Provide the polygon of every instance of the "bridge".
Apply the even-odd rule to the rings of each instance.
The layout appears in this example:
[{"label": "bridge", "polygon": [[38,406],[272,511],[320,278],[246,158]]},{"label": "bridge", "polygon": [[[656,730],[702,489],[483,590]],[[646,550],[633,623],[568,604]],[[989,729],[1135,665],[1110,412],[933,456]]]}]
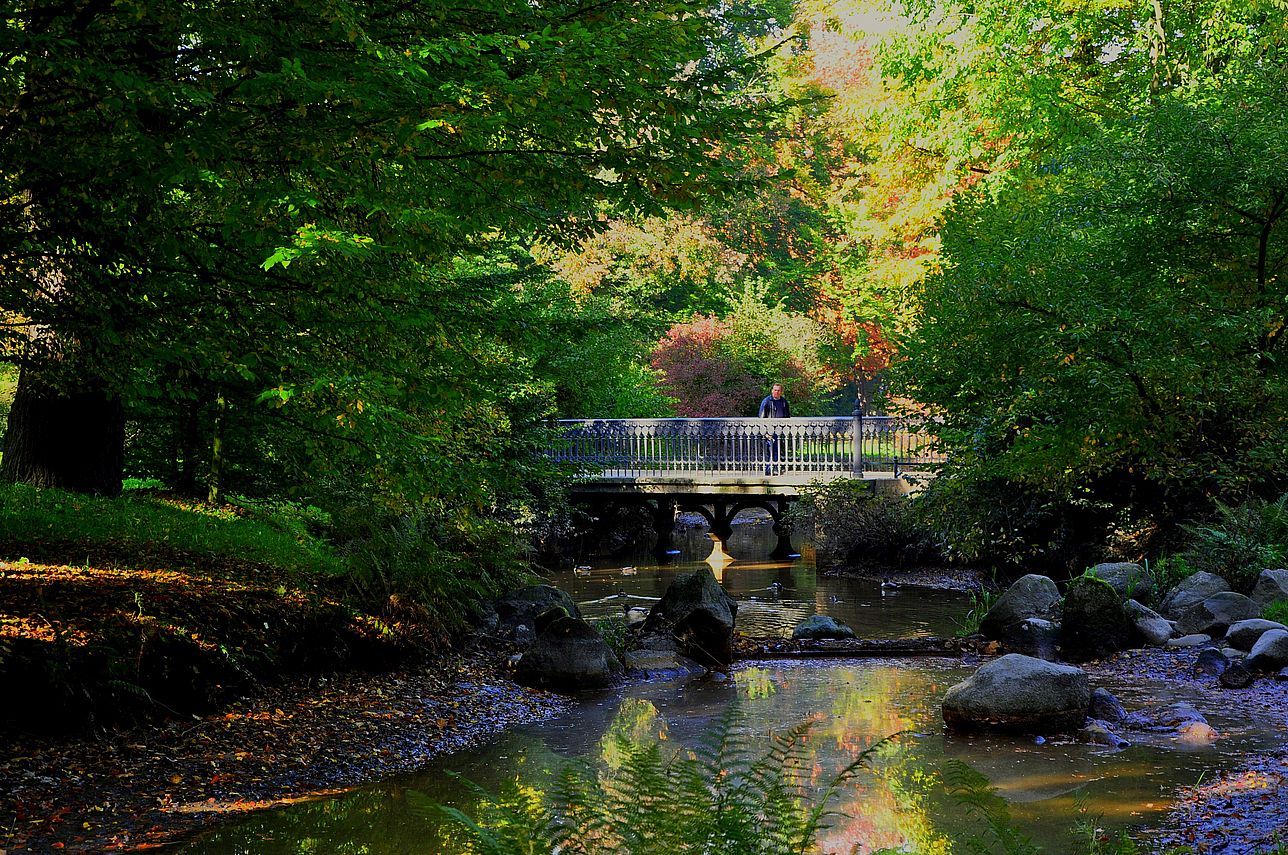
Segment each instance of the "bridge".
[{"label": "bridge", "polygon": [[889,488],[907,484],[910,476],[930,475],[943,458],[933,447],[918,418],[864,415],[858,407],[849,417],[608,419],[559,421],[545,452],[550,460],[577,473],[572,499],[589,505],[640,504],[652,511],[659,559],[676,554],[673,544],[674,520],[679,509],[697,512],[708,521],[712,537],[721,543],[728,540],[736,513],[753,507],[770,512],[779,542],[770,557],[782,558],[794,555],[782,514],[809,483],[845,480],[884,482]]}]

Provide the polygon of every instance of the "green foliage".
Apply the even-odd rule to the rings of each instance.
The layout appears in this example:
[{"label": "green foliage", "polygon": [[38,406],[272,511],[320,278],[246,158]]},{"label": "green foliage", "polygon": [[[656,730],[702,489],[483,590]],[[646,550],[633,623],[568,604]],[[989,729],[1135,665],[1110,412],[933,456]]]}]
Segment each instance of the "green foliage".
[{"label": "green foliage", "polygon": [[511,526],[501,521],[464,514],[452,518],[420,511],[394,512],[352,506],[342,513],[343,522],[333,534],[348,568],[346,581],[359,601],[391,623],[410,620],[428,624],[442,642],[461,629],[476,612],[479,603],[521,586],[527,576]]},{"label": "green foliage", "polygon": [[967,814],[974,822],[974,828],[963,829],[956,838],[958,845],[977,855],[1036,855],[1041,851],[1017,829],[1011,819],[1007,803],[996,791],[986,777],[963,762],[950,759],[945,761],[943,779],[945,791],[966,810]]},{"label": "green foliage", "polygon": [[1236,591],[1249,592],[1263,569],[1282,567],[1288,557],[1288,493],[1273,501],[1255,499],[1233,506],[1218,502],[1216,506],[1216,520],[1210,524],[1185,526],[1185,531],[1193,538],[1180,557],[1196,571],[1205,571],[1224,577]]},{"label": "green foliage", "polygon": [[678,401],[677,409],[683,416],[755,416],[761,400],[775,382],[782,382],[794,416],[817,414],[827,398],[842,383],[838,374],[827,366],[824,356],[835,336],[812,319],[786,311],[761,284],[748,283],[727,317],[699,316],[686,323],[673,325],[653,351],[652,362],[664,390]]},{"label": "green foliage", "polygon": [[981,587],[970,592],[971,605],[961,620],[957,622],[957,636],[962,637],[967,637],[978,633],[983,620],[1001,595],[997,590]]},{"label": "green foliage", "polygon": [[590,621],[592,625],[619,660],[623,659],[630,647],[630,639],[627,622],[624,617],[613,616]]},{"label": "green foliage", "polygon": [[556,851],[579,855],[618,853],[625,855],[693,855],[710,852],[736,852],[742,855],[782,855],[809,852],[829,814],[828,806],[837,793],[885,743],[870,748],[820,788],[812,779],[813,759],[807,744],[808,724],[775,736],[769,752],[757,757],[736,730],[737,712],[731,712],[698,752],[664,750],[666,742],[622,743],[617,767],[600,769],[584,764],[565,765],[548,797],[517,787],[499,795],[483,794],[481,815],[470,817],[455,808],[441,808],[466,835],[466,851],[483,855],[514,855]]},{"label": "green foliage", "polygon": [[1111,533],[1121,521],[1110,485],[1099,486],[1095,489],[1053,490],[988,476],[969,461],[952,458],[916,498],[918,520],[944,544],[943,551],[953,560],[995,566],[1004,578],[1041,568],[1053,574],[1069,574],[1101,560],[1107,549]]},{"label": "green foliage", "polygon": [[868,561],[882,565],[908,565],[941,561],[944,556],[932,533],[921,522],[915,500],[877,495],[867,483],[846,479],[828,482],[816,482],[802,488],[800,500],[791,506],[788,517],[792,525],[810,533],[820,556],[833,561]]},{"label": "green foliage", "polygon": [[63,562],[83,559],[85,554],[152,557],[215,559],[265,565],[308,576],[317,573],[341,574],[346,567],[324,540],[300,528],[284,514],[260,513],[249,516],[233,506],[213,507],[157,495],[128,494],[115,499],[93,498],[54,489],[41,489],[20,485],[0,485],[0,548],[8,555],[47,556]]},{"label": "green foliage", "polygon": [[1266,619],[1288,625],[1288,600],[1276,600],[1266,605],[1263,610],[1262,617]]}]

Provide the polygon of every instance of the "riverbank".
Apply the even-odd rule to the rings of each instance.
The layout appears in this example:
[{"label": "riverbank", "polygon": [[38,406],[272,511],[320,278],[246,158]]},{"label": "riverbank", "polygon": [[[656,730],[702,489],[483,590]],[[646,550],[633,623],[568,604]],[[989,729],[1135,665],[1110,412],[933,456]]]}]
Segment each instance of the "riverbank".
[{"label": "riverbank", "polygon": [[[319,678],[276,687],[209,717],[112,732],[94,738],[14,742],[0,765],[0,853],[132,851],[176,840],[248,812],[334,794],[360,784],[421,768],[429,759],[483,742],[510,727],[549,718],[568,708],[568,699],[517,687],[509,678],[501,651],[442,656],[423,668],[396,674]],[[1249,757],[1238,769],[1182,789],[1167,823],[1145,831],[1151,852],[1187,847],[1195,852],[1247,855],[1275,851],[1276,841],[1288,835],[1288,756]],[[1288,707],[1288,684],[1265,679],[1244,690],[1221,689],[1214,678],[1194,676],[1195,651],[1130,651],[1086,666],[1093,679],[1148,677],[1200,695],[1210,709],[1234,704],[1257,715],[1283,717]]]},{"label": "riverbank", "polygon": [[567,707],[566,698],[518,687],[510,680],[499,653],[478,652],[467,655],[443,655],[414,670],[384,675],[353,674],[297,680],[264,691],[212,715],[120,730],[79,739],[6,739],[5,755],[0,757],[0,854],[130,851],[169,842],[248,812],[328,795],[365,783],[420,768],[431,758],[475,745],[510,727],[551,717]]},{"label": "riverbank", "polygon": [[[1146,830],[1143,836],[1155,852],[1171,851],[1233,855],[1258,855],[1288,851],[1288,792],[1288,745],[1271,754],[1245,757],[1237,768],[1189,786],[1178,786],[1176,802],[1165,824]],[[1194,703],[1199,710],[1238,710],[1241,716],[1284,727],[1288,725],[1288,682],[1264,676],[1245,689],[1222,688],[1217,677],[1197,672],[1197,648],[1164,651],[1154,648],[1124,651],[1108,659],[1083,665],[1093,682],[1102,678],[1150,680],[1168,684],[1200,698]]]}]

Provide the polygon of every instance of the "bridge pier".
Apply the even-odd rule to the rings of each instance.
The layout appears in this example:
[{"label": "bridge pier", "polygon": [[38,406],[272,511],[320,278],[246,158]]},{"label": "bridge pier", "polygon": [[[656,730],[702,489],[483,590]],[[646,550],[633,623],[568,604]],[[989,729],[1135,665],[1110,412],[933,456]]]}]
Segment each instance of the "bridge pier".
[{"label": "bridge pier", "polygon": [[601,490],[573,492],[572,500],[594,505],[626,504],[646,507],[651,515],[655,539],[652,552],[661,564],[671,561],[681,551],[675,547],[675,521],[680,509],[700,514],[707,522],[710,535],[724,547],[733,533],[733,519],[743,510],[757,508],[767,511],[773,519],[772,529],[778,540],[768,557],[777,560],[789,560],[800,555],[792,546],[790,526],[783,519],[795,495],[670,492],[645,493]]},{"label": "bridge pier", "polygon": [[678,510],[677,504],[674,499],[666,496],[659,496],[651,505],[655,535],[656,539],[653,553],[660,563],[669,563],[680,551],[674,547],[674,537],[675,521]]}]

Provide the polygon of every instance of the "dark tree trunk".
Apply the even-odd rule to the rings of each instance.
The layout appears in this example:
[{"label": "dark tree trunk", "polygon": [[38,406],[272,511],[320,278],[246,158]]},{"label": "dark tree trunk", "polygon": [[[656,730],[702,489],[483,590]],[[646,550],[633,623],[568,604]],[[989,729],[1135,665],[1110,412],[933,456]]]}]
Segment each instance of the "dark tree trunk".
[{"label": "dark tree trunk", "polygon": [[125,420],[123,407],[119,399],[101,390],[80,390],[69,393],[57,392],[32,379],[30,371],[23,369],[10,413],[0,469],[0,481],[23,483],[41,487],[54,487],[76,492],[112,496],[120,494],[124,465]]}]

